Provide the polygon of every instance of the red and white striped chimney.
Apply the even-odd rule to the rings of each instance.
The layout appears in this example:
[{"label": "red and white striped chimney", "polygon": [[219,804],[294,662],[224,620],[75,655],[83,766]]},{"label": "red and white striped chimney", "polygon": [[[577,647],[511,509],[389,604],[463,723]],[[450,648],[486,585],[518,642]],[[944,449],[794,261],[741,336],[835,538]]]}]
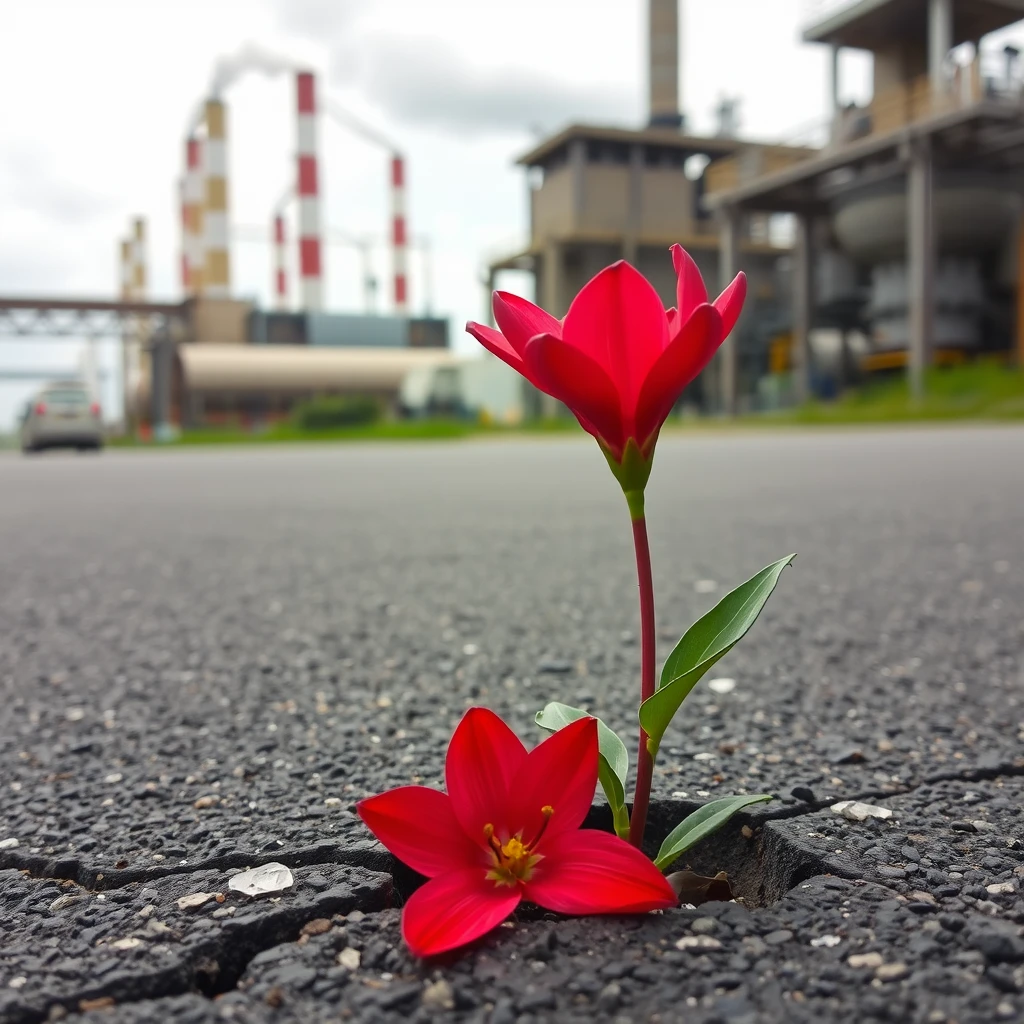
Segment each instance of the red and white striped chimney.
[{"label": "red and white striped chimney", "polygon": [[298,151],[297,186],[299,237],[299,254],[302,306],[306,311],[317,311],[323,308],[321,219],[317,154],[316,94],[314,74],[304,71],[296,75]]},{"label": "red and white striped chimney", "polygon": [[274,259],[274,285],[275,305],[278,310],[286,310],[288,302],[285,222],[283,212],[279,210],[274,214],[273,229]]},{"label": "red and white striped chimney", "polygon": [[203,219],[204,185],[201,158],[200,140],[194,136],[189,136],[186,141],[185,162],[186,166],[182,189],[183,246],[182,257],[182,285],[186,294],[195,294],[201,290],[203,261]]},{"label": "red and white striped chimney", "polygon": [[408,242],[406,218],[405,174],[403,157],[394,153],[391,163],[392,240],[395,314],[403,317],[408,315]]}]

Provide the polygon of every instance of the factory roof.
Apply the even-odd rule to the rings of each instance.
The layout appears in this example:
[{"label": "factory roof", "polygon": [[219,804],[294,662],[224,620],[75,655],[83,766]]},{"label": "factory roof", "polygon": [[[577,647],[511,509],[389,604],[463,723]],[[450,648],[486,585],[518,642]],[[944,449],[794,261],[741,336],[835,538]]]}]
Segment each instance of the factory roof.
[{"label": "factory roof", "polygon": [[449,350],[435,349],[330,348],[287,345],[251,345],[199,343],[182,345],[177,349],[186,388],[194,392],[258,393],[262,392],[295,393],[337,390],[376,392],[397,391],[409,371],[423,367],[455,364],[459,358]]},{"label": "factory roof", "polygon": [[588,141],[613,142],[632,144],[636,143],[667,148],[694,154],[705,154],[712,157],[730,155],[745,144],[739,139],[727,137],[686,135],[672,128],[653,128],[633,129],[575,124],[569,126],[544,140],[528,152],[518,158],[517,163],[524,166],[543,164],[550,156],[573,140],[581,139]]},{"label": "factory roof", "polygon": [[[828,13],[804,27],[803,40],[876,51],[891,46],[894,39],[911,37],[923,40],[927,37],[928,0],[849,0],[840,4],[833,2],[824,5]],[[1024,18],[1024,0],[957,0],[953,5],[953,46],[968,41],[976,41],[984,35]]]}]

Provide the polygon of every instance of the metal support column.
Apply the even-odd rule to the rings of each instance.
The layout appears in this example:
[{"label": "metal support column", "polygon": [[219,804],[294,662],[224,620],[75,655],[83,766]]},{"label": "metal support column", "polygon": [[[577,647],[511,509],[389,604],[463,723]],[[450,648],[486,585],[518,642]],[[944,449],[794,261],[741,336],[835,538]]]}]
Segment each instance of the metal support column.
[{"label": "metal support column", "polygon": [[930,362],[930,352],[934,318],[934,271],[935,267],[933,209],[933,171],[931,150],[926,140],[918,140],[911,145],[908,175],[908,223],[907,227],[909,359],[908,365],[910,390],[914,400],[923,398],[925,371]]},{"label": "metal support column", "polygon": [[174,354],[174,344],[168,332],[164,327],[152,334],[150,341],[150,352],[152,373],[151,380],[151,420],[154,440],[163,441],[172,438],[175,432],[171,420],[171,397]]},{"label": "metal support column", "polygon": [[792,373],[794,396],[797,402],[801,404],[809,397],[810,341],[814,302],[813,254],[813,221],[808,213],[798,213],[796,217],[796,234],[793,252]]},{"label": "metal support column", "polygon": [[[722,290],[730,283],[739,271],[739,250],[740,216],[739,210],[731,205],[722,209],[719,240],[719,285]],[[735,329],[719,348],[716,359],[719,380],[721,409],[726,416],[734,416],[737,410],[738,384],[738,362],[735,333]]]}]

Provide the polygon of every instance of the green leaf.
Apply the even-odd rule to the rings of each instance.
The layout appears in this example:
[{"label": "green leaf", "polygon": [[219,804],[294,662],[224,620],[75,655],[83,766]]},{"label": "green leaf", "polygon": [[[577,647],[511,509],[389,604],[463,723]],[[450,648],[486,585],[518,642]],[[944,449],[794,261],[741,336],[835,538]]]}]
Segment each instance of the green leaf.
[{"label": "green leaf", "polygon": [[727,595],[711,610],[689,628],[667,659],[656,692],[641,704],[639,712],[640,722],[656,749],[668,725],[685,699],[705,673],[743,637],[753,624],[776,585],[783,570],[796,556],[792,554],[770,565]]},{"label": "green leaf", "polygon": [[[597,722],[599,745],[599,779],[614,816],[616,833],[622,835],[624,830],[628,834],[629,822],[625,807],[625,785],[629,767],[627,750],[621,739],[602,720],[594,718]],[[554,732],[583,717],[593,717],[586,711],[557,702],[552,702],[536,714],[536,723],[543,729]]]},{"label": "green leaf", "polygon": [[724,797],[705,804],[692,813],[670,832],[663,842],[654,863],[659,869],[663,869],[698,842],[724,825],[734,814],[750,805],[771,800],[771,794],[752,795]]}]

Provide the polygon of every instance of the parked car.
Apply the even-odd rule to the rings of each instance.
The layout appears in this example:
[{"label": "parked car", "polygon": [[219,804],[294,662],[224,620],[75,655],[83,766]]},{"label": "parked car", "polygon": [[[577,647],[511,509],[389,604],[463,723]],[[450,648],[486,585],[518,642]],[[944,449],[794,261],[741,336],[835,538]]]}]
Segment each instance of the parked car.
[{"label": "parked car", "polygon": [[22,419],[20,434],[22,451],[29,454],[49,447],[72,447],[81,451],[102,449],[104,441],[103,426],[100,406],[91,396],[86,386],[78,381],[60,381],[51,383],[38,392],[28,404]]}]

